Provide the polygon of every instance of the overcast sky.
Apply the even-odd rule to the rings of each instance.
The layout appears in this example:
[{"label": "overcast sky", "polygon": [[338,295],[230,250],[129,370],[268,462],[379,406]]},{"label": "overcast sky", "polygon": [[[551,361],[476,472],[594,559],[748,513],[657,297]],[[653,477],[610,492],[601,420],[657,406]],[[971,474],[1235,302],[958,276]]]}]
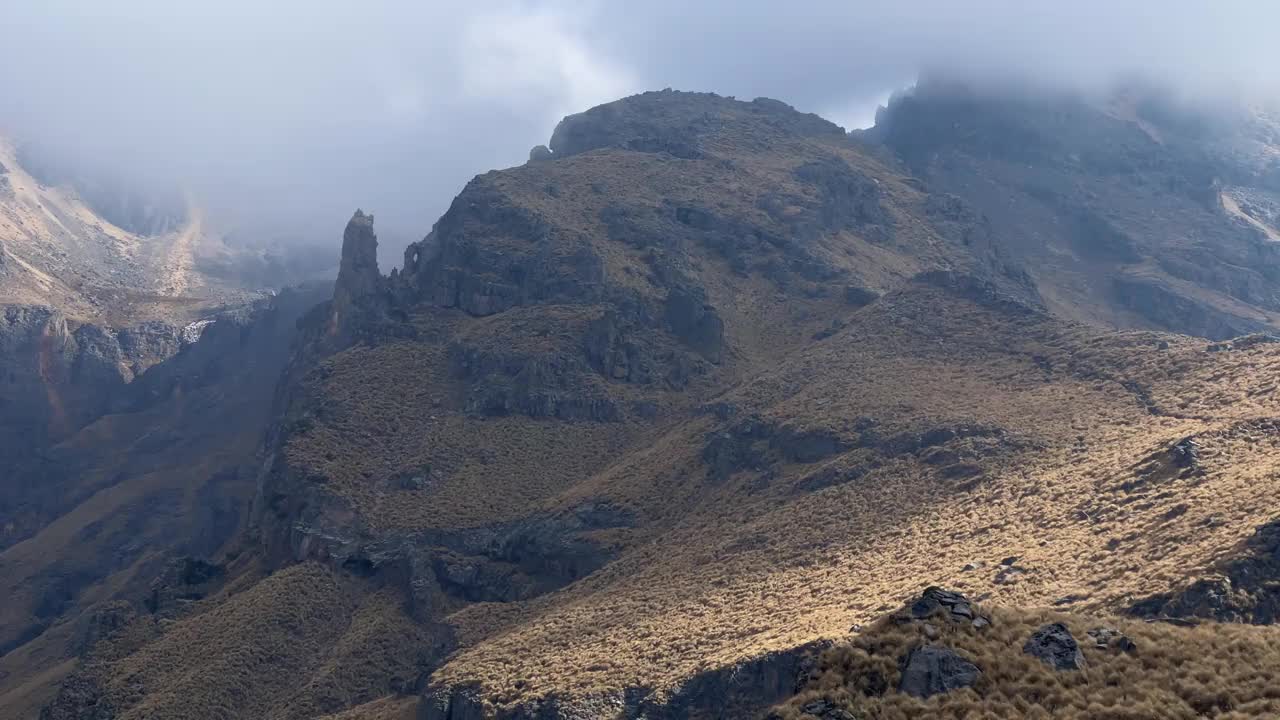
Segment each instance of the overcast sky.
[{"label": "overcast sky", "polygon": [[523,162],[531,145],[545,142],[559,117],[633,92],[669,87],[745,97],[772,96],[850,127],[869,124],[877,103],[925,67],[939,66],[985,78],[1015,76],[1049,84],[1098,88],[1122,76],[1142,75],[1194,94],[1277,95],[1280,61],[1280,3],[1177,0],[1126,3],[1119,0],[895,1],[650,0],[646,2],[387,0],[3,0],[0,11],[0,132],[59,149],[79,162],[145,181],[186,187],[229,224],[281,228],[337,246],[343,223],[357,205],[376,214],[383,243],[398,248],[424,234],[467,179],[480,172]]}]

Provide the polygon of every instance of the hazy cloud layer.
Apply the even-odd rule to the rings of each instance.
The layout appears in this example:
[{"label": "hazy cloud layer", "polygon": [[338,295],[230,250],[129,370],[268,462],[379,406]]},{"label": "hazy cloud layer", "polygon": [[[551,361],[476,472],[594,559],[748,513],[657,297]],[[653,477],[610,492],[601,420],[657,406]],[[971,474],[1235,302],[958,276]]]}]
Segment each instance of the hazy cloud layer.
[{"label": "hazy cloud layer", "polygon": [[357,205],[377,213],[384,244],[398,246],[423,234],[472,174],[521,162],[532,145],[545,142],[559,116],[633,92],[670,86],[745,97],[771,95],[853,127],[869,122],[877,102],[927,67],[944,67],[979,78],[1095,88],[1126,76],[1147,76],[1194,95],[1244,94],[1271,99],[1279,90],[1280,45],[1272,41],[1280,6],[1266,1],[1062,2],[767,2],[760,0],[609,2],[303,1],[42,0],[5,2],[0,9],[5,62],[0,63],[0,129],[140,183],[175,184],[189,189],[230,225],[335,243],[343,221]]}]

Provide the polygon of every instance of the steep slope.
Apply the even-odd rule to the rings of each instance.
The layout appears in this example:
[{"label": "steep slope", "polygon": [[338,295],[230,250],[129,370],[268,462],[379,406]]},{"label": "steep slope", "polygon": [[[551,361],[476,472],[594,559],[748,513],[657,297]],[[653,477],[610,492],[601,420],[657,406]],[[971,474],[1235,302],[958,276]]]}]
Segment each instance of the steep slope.
[{"label": "steep slope", "polygon": [[[91,646],[96,624],[116,622],[118,597],[139,598],[174,557],[214,555],[238,534],[255,490],[253,459],[270,416],[272,391],[286,362],[296,318],[317,301],[313,290],[287,291],[273,298],[239,270],[253,267],[250,250],[228,248],[209,232],[197,210],[188,208],[182,222],[147,224],[148,215],[120,206],[116,217],[136,219],[132,232],[105,220],[98,206],[40,166],[38,173],[23,165],[33,159],[0,140],[0,398],[0,579],[7,600],[0,614],[0,702],[6,716],[32,716],[49,700],[79,653]],[[98,201],[110,193],[99,187]]]},{"label": "steep slope", "polygon": [[[391,276],[379,274],[373,218],[358,211],[347,226],[333,298],[309,311],[277,392],[246,535],[236,548],[168,571],[94,635],[46,713],[51,717],[394,717],[413,709],[423,718],[690,717],[731,707],[745,716],[788,698],[806,653],[887,612],[931,582],[957,587],[981,602],[1103,613],[1127,608],[1226,558],[1271,516],[1272,478],[1280,453],[1274,392],[1280,347],[1261,334],[1227,343],[1150,331],[1154,325],[1214,337],[1268,325],[1266,304],[1274,294],[1263,237],[1201,195],[1203,175],[1177,150],[1141,143],[1142,172],[1112,172],[1071,159],[1085,148],[1100,157],[1147,134],[1135,123],[1093,113],[1069,128],[1052,108],[1035,112],[967,99],[966,111],[998,129],[936,139],[927,123],[937,109],[894,106],[878,137],[857,138],[775,101],[668,92],[638,95],[567,118],[527,165],[476,177]],[[1155,272],[1173,315],[1143,314],[1117,286]],[[1191,245],[1210,253],[1206,279],[1151,269],[1192,254]],[[991,198],[1006,192],[1039,199],[1031,214],[1003,212]],[[1198,246],[1163,225],[1127,226],[1120,220],[1154,213],[1200,237]],[[1236,276],[1229,254],[1258,252]],[[1096,179],[1100,191],[1083,206],[1080,186]]]},{"label": "steep slope", "polygon": [[[138,205],[142,200],[116,201],[111,188],[97,187],[90,202],[71,183],[75,176],[38,164],[38,171],[23,166],[40,160],[0,139],[0,357],[7,371],[0,396],[0,452],[26,453],[64,438],[114,407],[128,391],[126,386],[149,367],[168,358],[198,338],[202,328],[225,310],[241,308],[305,277],[300,264],[274,256],[266,248],[230,244],[211,228],[195,205],[168,211]],[[104,212],[135,228],[129,231],[107,220]]]},{"label": "steep slope", "polygon": [[[514,699],[528,686],[574,695],[606,691],[610,677],[626,676],[634,686],[663,688],[709,667],[733,665],[758,653],[835,636],[911,593],[925,577],[1008,603],[1110,607],[1166,587],[1269,519],[1276,445],[1267,428],[1275,407],[1268,391],[1279,356],[1269,348],[1234,357],[1208,353],[1203,342],[1173,342],[1164,352],[1155,336],[1106,336],[1032,316],[1012,318],[927,289],[879,300],[841,332],[724,399],[737,413],[723,421],[713,416],[659,444],[661,458],[621,457],[614,482],[593,492],[680,514],[648,539],[650,544],[532,609],[474,648],[460,654],[436,676],[445,683],[479,680]],[[1176,464],[1176,444],[1192,434],[1217,466],[1184,475]],[[488,627],[492,608],[474,607],[456,616],[457,622]],[[526,661],[529,646],[551,649]],[[729,468],[718,484],[715,467]]]},{"label": "steep slope", "polygon": [[0,139],[0,279],[0,305],[52,305],[74,322],[89,322],[112,327],[122,327],[150,320],[165,320],[182,324],[196,319],[211,306],[243,301],[254,296],[235,286],[204,275],[197,268],[201,245],[217,241],[205,233],[200,212],[190,209],[182,226],[152,235],[142,235],[122,229],[99,216],[69,185],[47,185],[23,168],[13,147]]},{"label": "steep slope", "polygon": [[888,718],[1042,717],[1117,720],[1128,718],[1240,718],[1273,717],[1280,712],[1280,702],[1271,679],[1280,671],[1279,629],[1233,626],[1176,626],[1070,613],[999,608],[987,609],[952,594],[970,616],[954,615],[950,607],[929,599],[948,595],[933,587],[903,609],[881,619],[851,639],[824,651],[803,679],[804,690],[769,716],[770,720]]},{"label": "steep slope", "polygon": [[95,637],[128,615],[115,603],[120,597],[139,600],[150,596],[153,582],[176,557],[213,557],[237,537],[254,494],[257,465],[252,461],[271,416],[271,392],[287,360],[296,318],[316,303],[316,293],[291,291],[240,312],[225,314],[210,322],[200,337],[123,387],[106,413],[61,441],[28,456],[7,455],[0,490],[0,580],[6,600],[0,612],[0,705],[10,717],[30,716],[51,698],[59,679],[73,668],[72,658],[91,647]]},{"label": "steep slope", "polygon": [[[961,196],[995,225],[1009,255],[1028,269],[1048,307],[1057,314],[1113,327],[1151,327],[1220,339],[1277,327],[1280,250],[1263,210],[1274,187],[1275,150],[1250,138],[1251,126],[1238,117],[1212,117],[1177,108],[1157,94],[1121,95],[1106,104],[1073,97],[1005,95],[979,92],[940,79],[927,79],[889,103],[865,137],[890,149],[931,189]],[[1263,220],[1241,211],[1241,202]]]}]

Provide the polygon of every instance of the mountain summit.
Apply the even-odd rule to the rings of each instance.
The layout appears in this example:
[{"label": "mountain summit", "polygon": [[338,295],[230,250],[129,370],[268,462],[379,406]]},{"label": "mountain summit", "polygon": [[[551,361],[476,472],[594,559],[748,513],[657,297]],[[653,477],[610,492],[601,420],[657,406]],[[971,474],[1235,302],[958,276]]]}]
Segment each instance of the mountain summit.
[{"label": "mountain summit", "polygon": [[[346,228],[333,296],[301,316],[267,411],[255,404],[262,443],[225,487],[236,531],[129,566],[147,592],[113,568],[128,534],[100,532],[90,499],[0,555],[1,568],[35,566],[30,544],[74,533],[102,562],[31,571],[43,589],[1,617],[0,701],[16,708],[44,704],[43,717],[483,718],[752,717],[846,718],[870,710],[910,717],[924,707],[1019,708],[1007,689],[1035,685],[1065,707],[1091,701],[1065,672],[1092,666],[1131,679],[1130,656],[1158,662],[1152,643],[1179,641],[1128,621],[1083,639],[1112,613],[1208,615],[1217,620],[1268,617],[1266,583],[1250,581],[1230,605],[1207,606],[1201,571],[1263,572],[1273,492],[1266,478],[1280,459],[1274,391],[1280,348],[1272,342],[1280,279],[1268,211],[1273,175],[1162,124],[1169,117],[1067,98],[1008,98],[926,83],[885,109],[873,131],[854,134],[778,101],[668,91],[639,94],[566,118],[526,165],[476,176],[388,277],[378,273],[373,218],[357,210]],[[1265,665],[1274,630],[1228,632]],[[1161,707],[1208,707],[1184,687]],[[1212,646],[1212,633],[1196,630],[1183,639]],[[1057,608],[1052,622],[1018,606]]]}]

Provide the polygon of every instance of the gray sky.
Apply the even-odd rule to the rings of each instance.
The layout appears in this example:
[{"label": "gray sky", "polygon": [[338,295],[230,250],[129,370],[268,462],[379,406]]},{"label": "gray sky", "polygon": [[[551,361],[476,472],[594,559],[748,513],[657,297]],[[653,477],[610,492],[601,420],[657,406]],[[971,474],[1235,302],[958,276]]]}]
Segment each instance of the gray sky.
[{"label": "gray sky", "polygon": [[634,92],[665,87],[778,98],[851,127],[865,125],[888,92],[910,83],[920,68],[939,66],[985,78],[1013,78],[1092,89],[1134,74],[1161,81],[1192,95],[1278,95],[1280,3],[1221,0],[1103,1],[871,1],[651,0],[646,2],[389,0],[12,0],[0,3],[0,132],[56,148],[79,163],[145,182],[186,187],[230,226],[279,229],[336,246],[343,222],[357,205],[377,214],[380,234],[393,251],[424,234],[467,179],[480,171],[522,163],[530,146],[545,142],[559,117]]}]

